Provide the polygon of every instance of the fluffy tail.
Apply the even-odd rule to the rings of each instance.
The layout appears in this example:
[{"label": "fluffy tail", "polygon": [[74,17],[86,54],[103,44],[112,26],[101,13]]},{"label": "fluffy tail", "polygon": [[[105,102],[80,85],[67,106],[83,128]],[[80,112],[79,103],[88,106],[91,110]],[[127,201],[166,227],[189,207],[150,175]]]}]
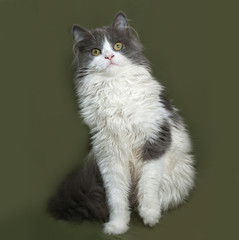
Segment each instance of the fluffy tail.
[{"label": "fluffy tail", "polygon": [[105,192],[101,176],[98,168],[95,162],[89,162],[84,168],[76,170],[69,175],[67,177],[62,183],[59,187],[57,193],[49,200],[47,208],[48,212],[55,218],[69,221],[74,222],[80,222],[84,220],[94,220],[106,222],[108,218],[109,213],[107,205],[106,200]]}]

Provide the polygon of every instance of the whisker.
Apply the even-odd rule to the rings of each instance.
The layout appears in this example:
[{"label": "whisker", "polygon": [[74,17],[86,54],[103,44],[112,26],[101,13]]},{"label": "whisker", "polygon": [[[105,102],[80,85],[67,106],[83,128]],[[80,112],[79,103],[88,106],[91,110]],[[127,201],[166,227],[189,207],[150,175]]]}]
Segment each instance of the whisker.
[{"label": "whisker", "polygon": [[127,28],[133,31],[136,35],[139,40],[139,35],[137,31],[131,26],[127,26]]}]

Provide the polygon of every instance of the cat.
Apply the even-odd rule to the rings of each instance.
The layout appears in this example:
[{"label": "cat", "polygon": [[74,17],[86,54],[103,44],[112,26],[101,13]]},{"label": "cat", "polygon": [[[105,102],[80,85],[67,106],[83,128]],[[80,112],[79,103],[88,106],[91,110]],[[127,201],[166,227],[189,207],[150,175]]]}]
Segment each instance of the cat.
[{"label": "cat", "polygon": [[143,54],[143,47],[138,38],[129,25],[126,16],[123,12],[119,12],[115,17],[111,25],[90,31],[77,25],[73,25],[74,51],[75,56],[74,63],[76,71],[75,76],[76,90],[81,116],[90,129],[91,139],[91,149],[84,167],[75,171],[66,178],[60,186],[56,195],[49,200],[48,211],[56,218],[72,221],[93,220],[99,220],[104,222],[104,233],[109,234],[121,234],[127,231],[129,226],[131,208],[137,210],[145,225],[152,227],[158,223],[163,212],[184,202],[187,198],[194,185],[194,161],[190,139],[182,119],[178,114],[178,110],[163,95],[163,86],[152,77],[149,62]]}]

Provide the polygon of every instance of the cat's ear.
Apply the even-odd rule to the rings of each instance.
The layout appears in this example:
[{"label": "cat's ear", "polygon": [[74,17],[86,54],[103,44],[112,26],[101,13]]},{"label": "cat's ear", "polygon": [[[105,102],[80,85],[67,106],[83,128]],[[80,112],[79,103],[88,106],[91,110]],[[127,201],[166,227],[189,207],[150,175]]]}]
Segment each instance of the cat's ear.
[{"label": "cat's ear", "polygon": [[74,24],[72,27],[72,32],[74,40],[78,42],[78,41],[82,41],[87,35],[91,35],[89,31],[78,25]]},{"label": "cat's ear", "polygon": [[119,12],[115,17],[112,25],[113,29],[120,31],[123,31],[128,32],[129,30],[129,28],[127,19],[126,15],[122,12]]}]

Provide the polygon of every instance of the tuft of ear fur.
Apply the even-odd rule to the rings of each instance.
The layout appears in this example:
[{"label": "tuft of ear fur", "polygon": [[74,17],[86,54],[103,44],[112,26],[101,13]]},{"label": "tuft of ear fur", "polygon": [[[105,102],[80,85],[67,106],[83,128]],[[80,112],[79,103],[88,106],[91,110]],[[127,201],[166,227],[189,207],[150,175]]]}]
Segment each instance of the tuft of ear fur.
[{"label": "tuft of ear fur", "polygon": [[126,15],[121,11],[122,12],[117,13],[114,19],[112,26],[115,30],[122,31],[128,31],[128,23]]},{"label": "tuft of ear fur", "polygon": [[82,41],[85,37],[86,36],[90,34],[91,36],[91,33],[89,31],[82,27],[76,24],[75,23],[72,27],[72,32],[74,40],[78,42],[78,41]]}]

